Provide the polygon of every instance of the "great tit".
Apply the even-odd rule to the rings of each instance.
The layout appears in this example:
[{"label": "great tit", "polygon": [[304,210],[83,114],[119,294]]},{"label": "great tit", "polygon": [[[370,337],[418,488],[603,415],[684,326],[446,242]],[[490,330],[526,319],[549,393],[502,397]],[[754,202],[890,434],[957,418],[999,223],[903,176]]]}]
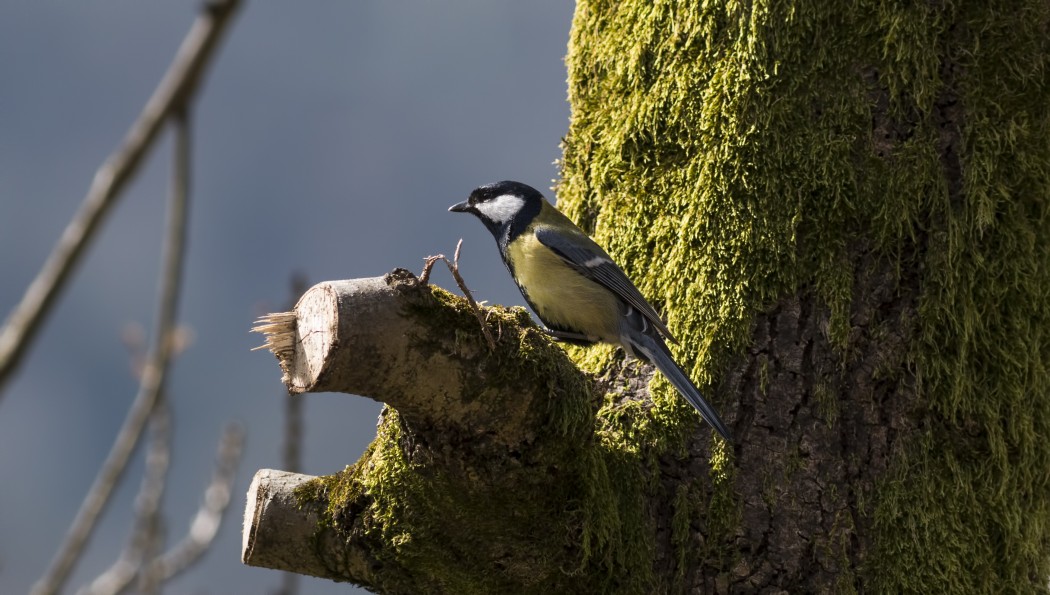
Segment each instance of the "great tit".
[{"label": "great tit", "polygon": [[730,433],[714,409],[706,402],[690,379],[674,360],[664,340],[676,341],[655,310],[607,253],[566,217],[558,211],[534,188],[515,181],[503,181],[476,188],[468,200],[451,206],[448,211],[470,213],[476,216],[495,237],[503,260],[525,299],[556,339],[578,344],[608,343],[621,345],[629,355],[654,363],[678,391],[723,438],[730,442]]}]

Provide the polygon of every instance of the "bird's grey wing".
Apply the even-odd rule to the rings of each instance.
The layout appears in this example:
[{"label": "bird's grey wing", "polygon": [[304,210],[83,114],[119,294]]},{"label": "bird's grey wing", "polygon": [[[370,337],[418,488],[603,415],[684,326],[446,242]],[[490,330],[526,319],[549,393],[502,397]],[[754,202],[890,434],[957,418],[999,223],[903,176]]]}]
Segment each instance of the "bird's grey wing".
[{"label": "bird's grey wing", "polygon": [[579,235],[583,242],[573,242],[552,228],[540,227],[534,232],[537,239],[561,258],[570,266],[586,277],[609,289],[627,304],[635,309],[663,335],[673,342],[677,341],[662,321],[656,311],[645,299],[619,266],[614,263],[611,258],[585,235]]}]

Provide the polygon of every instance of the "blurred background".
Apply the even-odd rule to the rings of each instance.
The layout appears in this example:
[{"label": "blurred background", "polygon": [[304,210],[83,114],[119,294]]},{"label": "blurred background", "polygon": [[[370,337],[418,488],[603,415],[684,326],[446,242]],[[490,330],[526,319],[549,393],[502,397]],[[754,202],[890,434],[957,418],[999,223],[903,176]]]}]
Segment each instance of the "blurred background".
[{"label": "blurred background", "polygon": [[[522,305],[488,233],[475,219],[445,212],[479,184],[513,178],[546,190],[557,175],[558,144],[568,125],[564,59],[573,6],[565,1],[406,1],[247,3],[236,17],[195,105],[190,235],[179,321],[193,332],[193,343],[174,363],[168,386],[175,432],[172,465],[164,507],[170,539],[183,535],[211,476],[217,440],[225,423],[236,420],[246,429],[247,441],[231,505],[217,541],[199,565],[169,585],[168,593],[264,593],[278,590],[280,572],[242,566],[239,557],[244,494],[256,469],[281,467],[283,392],[276,360],[267,351],[250,352],[263,338],[248,332],[258,314],[286,309],[291,274],[300,271],[311,284],[322,280],[377,276],[400,266],[419,272],[427,255],[453,252],[457,239],[464,238],[462,272],[479,300]],[[0,401],[0,593],[25,593],[47,567],[124,418],[137,386],[122,334],[135,325],[151,330],[170,167],[170,138],[164,141],[123,196]],[[96,169],[118,144],[169,64],[197,12],[198,2],[87,1],[73,3],[23,2],[0,4],[0,315],[7,318],[81,202]],[[304,474],[327,474],[354,463],[374,436],[379,404],[356,396],[321,394],[305,398]],[[124,547],[143,463],[138,454],[66,590],[71,593],[109,566]],[[301,593],[347,593],[348,586],[303,577]],[[453,289],[449,273],[439,265],[433,282]]]}]

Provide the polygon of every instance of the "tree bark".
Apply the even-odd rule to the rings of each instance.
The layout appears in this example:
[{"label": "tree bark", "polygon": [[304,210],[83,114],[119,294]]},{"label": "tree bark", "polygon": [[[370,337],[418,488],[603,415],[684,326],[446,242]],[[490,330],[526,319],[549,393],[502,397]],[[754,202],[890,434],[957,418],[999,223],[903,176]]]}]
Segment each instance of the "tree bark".
[{"label": "tree bark", "polygon": [[304,505],[296,490],[317,479],[313,476],[264,469],[257,472],[248,491],[242,543],[242,561],[248,565],[294,572],[334,580],[345,580],[347,575],[364,573],[353,568],[364,563],[365,556],[348,548],[336,530],[318,526],[324,512],[316,503]]},{"label": "tree bark", "polygon": [[[726,446],[677,398],[665,380],[610,349],[567,350],[594,381],[582,381],[521,317],[505,320],[496,352],[486,351],[476,325],[454,301],[434,292],[442,307],[421,318],[417,341],[436,341],[462,367],[451,400],[489,403],[484,387],[527,395],[527,430],[502,439],[506,421],[493,417],[429,427],[411,407],[386,409],[375,444],[355,466],[301,493],[324,510],[324,525],[368,545],[373,571],[344,577],[383,592],[937,592],[1045,591],[1050,570],[1050,340],[1050,110],[1050,7],[1045,0],[1009,3],[663,3],[579,1],[567,58],[572,119],[565,143],[557,205],[609,249],[683,342],[675,355],[728,421],[737,442]],[[573,414],[547,414],[539,403],[569,407]]]},{"label": "tree bark", "polygon": [[[655,573],[701,591],[874,592],[950,592],[1045,591],[1050,570],[1049,446],[1042,438],[1050,428],[1050,344],[1045,339],[1050,317],[1050,216],[1049,4],[1041,0],[1010,3],[718,3],[578,2],[568,58],[572,122],[566,142],[558,205],[611,249],[648,296],[664,300],[673,332],[686,338],[683,356],[714,391],[713,402],[732,423],[737,440],[724,481],[706,479],[704,441],[693,439],[684,458],[662,428],[633,437],[633,445],[659,452],[661,487],[651,495],[658,502],[691,503],[688,530],[673,536],[677,507],[657,504]],[[663,387],[654,385],[657,409]]]}]

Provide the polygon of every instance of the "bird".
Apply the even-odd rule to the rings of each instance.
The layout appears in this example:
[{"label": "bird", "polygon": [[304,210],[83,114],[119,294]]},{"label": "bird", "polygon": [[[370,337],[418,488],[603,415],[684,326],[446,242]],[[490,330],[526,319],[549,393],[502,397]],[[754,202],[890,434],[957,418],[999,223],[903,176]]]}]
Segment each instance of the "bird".
[{"label": "bird", "polygon": [[621,346],[629,356],[654,364],[676,389],[727,442],[732,441],[728,428],[674,359],[665,341],[677,342],[658,314],[623,271],[605,251],[533,187],[514,181],[502,181],[474,188],[467,200],[448,207],[450,212],[470,213],[479,219],[494,237],[506,267],[527,302],[555,339],[573,344],[588,345],[602,342]]}]

